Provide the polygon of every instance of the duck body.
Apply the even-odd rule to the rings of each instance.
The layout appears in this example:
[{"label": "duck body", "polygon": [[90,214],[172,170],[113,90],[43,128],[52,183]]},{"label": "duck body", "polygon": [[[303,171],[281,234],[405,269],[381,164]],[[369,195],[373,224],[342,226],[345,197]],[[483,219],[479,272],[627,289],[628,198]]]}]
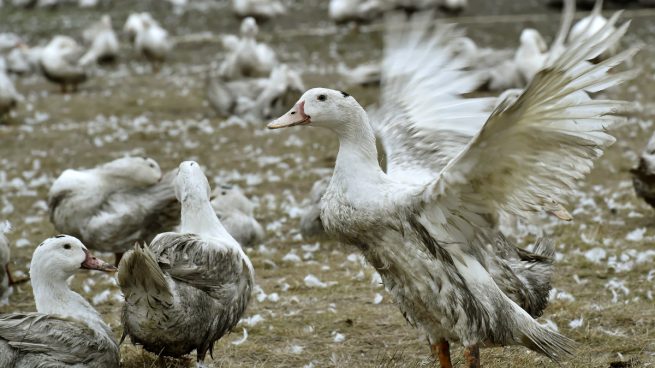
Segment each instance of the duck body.
[{"label": "duck body", "polygon": [[36,249],[30,269],[35,298],[37,313],[17,313],[0,315],[0,366],[22,368],[47,367],[96,368],[118,368],[120,359],[118,345],[110,329],[91,305],[78,294],[69,289],[66,281],[77,269],[86,268],[110,272],[116,268],[91,256],[81,242],[73,237],[61,235],[47,240]]},{"label": "duck body", "polygon": [[232,329],[239,321],[250,299],[250,295],[254,282],[254,271],[249,259],[241,249],[237,241],[229,235],[216,216],[209,201],[209,185],[196,163],[185,162],[180,165],[176,189],[182,204],[182,225],[179,233],[165,233],[158,235],[148,247],[143,245],[126,254],[119,267],[119,282],[125,297],[122,319],[126,335],[149,351],[159,355],[181,357],[196,349],[199,362],[203,360],[207,352],[211,352],[215,342]]},{"label": "duck body", "polygon": [[152,159],[136,157],[127,157],[87,170],[66,170],[55,181],[50,190],[48,200],[51,221],[58,231],[76,236],[86,242],[89,247],[100,251],[117,253],[117,258],[137,242],[146,242],[151,240],[160,232],[173,229],[179,222],[179,204],[176,199],[172,182],[175,173],[169,173],[163,176],[159,167]]},{"label": "duck body", "polygon": [[143,28],[136,33],[135,42],[135,47],[137,51],[141,53],[157,68],[168,56],[172,48],[172,44],[169,39],[168,32],[164,29],[156,22],[146,19],[142,19],[143,23]]},{"label": "duck body", "polygon": [[300,222],[300,231],[303,237],[307,239],[314,237],[320,237],[326,233],[321,219],[321,200],[326,191],[331,179],[330,175],[318,180],[314,183],[308,197],[304,202],[304,207]]},{"label": "duck body", "polygon": [[77,86],[87,80],[87,74],[84,68],[78,63],[83,51],[76,41],[69,37],[65,36],[55,36],[40,53],[40,64],[41,70],[46,79],[61,86],[63,92],[66,92],[66,87],[71,86],[73,90],[76,90]]}]

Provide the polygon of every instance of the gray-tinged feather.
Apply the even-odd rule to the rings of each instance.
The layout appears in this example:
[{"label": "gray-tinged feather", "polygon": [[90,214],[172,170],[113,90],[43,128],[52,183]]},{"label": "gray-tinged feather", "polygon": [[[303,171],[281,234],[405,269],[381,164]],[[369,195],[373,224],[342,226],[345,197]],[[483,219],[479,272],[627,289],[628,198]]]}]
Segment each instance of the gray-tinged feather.
[{"label": "gray-tinged feather", "polygon": [[35,313],[28,314],[9,314],[0,316],[0,367],[29,368],[64,367],[109,368],[119,367],[119,356],[118,345],[111,335],[111,331],[95,331],[86,325],[72,319]]},{"label": "gray-tinged feather", "polygon": [[125,189],[120,188],[107,192],[101,191],[96,198],[87,198],[77,192],[89,189],[66,189],[49,195],[50,219],[59,232],[79,237],[90,249],[120,253],[127,251],[137,242],[150,242],[158,233],[171,230],[179,224],[180,208],[172,185],[176,172],[172,171],[163,176],[162,181],[150,186]]}]

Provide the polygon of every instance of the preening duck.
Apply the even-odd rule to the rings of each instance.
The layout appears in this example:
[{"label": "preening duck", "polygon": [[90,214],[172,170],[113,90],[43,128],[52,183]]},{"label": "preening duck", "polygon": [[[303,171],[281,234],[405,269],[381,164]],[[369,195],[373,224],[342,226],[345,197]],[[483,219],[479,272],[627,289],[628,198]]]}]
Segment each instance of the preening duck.
[{"label": "preening duck", "polygon": [[[592,100],[587,93],[603,90],[635,76],[635,71],[607,74],[608,70],[626,60],[637,51],[632,48],[596,66],[585,63],[609,47],[609,40],[595,37],[574,43],[546,61],[547,68],[542,69],[516,99],[502,101],[490,116],[484,111],[489,101],[459,97],[477,82],[445,53],[454,37],[451,26],[433,26],[430,16],[420,15],[411,22],[390,18],[383,63],[380,108],[370,121],[366,111],[348,93],[322,88],[308,89],[288,113],[267,125],[272,129],[296,126],[317,126],[334,132],[340,141],[333,177],[321,201],[321,220],[327,233],[359,248],[369,263],[376,268],[406,319],[426,335],[442,367],[451,367],[449,342],[464,344],[467,365],[479,368],[479,346],[522,345],[559,362],[573,353],[574,342],[541,325],[533,318],[543,311],[549,287],[549,251],[540,249],[538,254],[529,254],[507,244],[495,229],[495,216],[502,211],[522,217],[560,206],[592,164],[615,139],[605,131],[608,125],[620,119],[612,114],[625,104],[611,100]],[[375,131],[385,143],[388,164],[386,173],[379,167]],[[617,29],[611,38],[620,38],[627,30],[628,22]],[[603,32],[617,22],[618,14],[614,15]]]},{"label": "preening duck", "polygon": [[81,296],[70,289],[66,280],[82,269],[87,269],[113,272],[117,268],[92,256],[83,244],[77,239],[70,236],[61,235],[46,240],[36,248],[31,263],[30,272],[37,313],[16,313],[0,315],[0,366],[18,368],[55,367],[119,368],[119,348],[110,328],[102,319],[99,313]]},{"label": "preening duck", "polygon": [[80,45],[73,39],[67,36],[55,36],[40,53],[40,64],[43,75],[50,81],[60,85],[61,91],[65,94],[70,86],[72,93],[76,91],[78,85],[86,81],[87,77],[87,73],[83,67],[79,62],[84,51]]},{"label": "preening duck", "polygon": [[181,163],[175,182],[175,190],[182,207],[180,232],[169,232],[158,235],[150,245],[138,245],[134,250],[127,253],[119,265],[118,279],[125,298],[122,316],[125,335],[129,335],[132,342],[143,346],[147,350],[160,356],[181,357],[196,349],[198,362],[202,362],[208,352],[212,353],[214,343],[233,328],[238,323],[248,304],[254,282],[254,272],[251,262],[235,239],[229,234],[215,214],[210,202],[210,189],[207,179],[197,163],[191,161]]},{"label": "preening duck", "polygon": [[172,183],[175,177],[174,171],[163,176],[158,163],[149,158],[135,157],[124,157],[88,170],[66,169],[54,182],[49,192],[48,199],[50,219],[57,231],[75,236],[81,239],[93,250],[116,253],[116,265],[120,260],[121,256],[137,242],[148,242],[161,232],[171,230],[179,224],[179,206]]}]

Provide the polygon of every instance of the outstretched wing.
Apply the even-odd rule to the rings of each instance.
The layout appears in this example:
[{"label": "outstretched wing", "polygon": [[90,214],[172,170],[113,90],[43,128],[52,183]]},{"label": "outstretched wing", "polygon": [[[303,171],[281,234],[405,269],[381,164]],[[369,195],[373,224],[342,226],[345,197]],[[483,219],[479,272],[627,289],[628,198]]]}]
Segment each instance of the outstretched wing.
[{"label": "outstretched wing", "polygon": [[[62,365],[89,364],[100,359],[110,364],[106,359],[113,360],[114,365],[118,365],[118,346],[115,341],[99,338],[96,332],[83,323],[67,318],[36,313],[28,314],[12,314],[0,315],[0,351],[5,359],[16,353],[29,354],[35,355],[34,363],[41,367],[61,367]],[[4,360],[0,357],[0,363]],[[110,336],[111,331],[107,331]]]},{"label": "outstretched wing", "polygon": [[[626,32],[629,22],[626,22],[608,38],[596,37],[574,42],[539,72],[521,95],[513,101],[507,100],[500,103],[477,136],[469,144],[442,172],[438,179],[429,185],[424,198],[427,202],[426,215],[432,217],[431,224],[440,224],[441,234],[459,234],[452,241],[469,241],[480,233],[471,227],[485,226],[485,215],[502,211],[520,216],[558,206],[592,167],[593,163],[615,139],[605,131],[609,125],[621,119],[613,114],[626,107],[626,102],[611,100],[592,100],[587,93],[601,91],[634,77],[636,70],[609,74],[609,70],[632,56],[637,49],[630,49],[597,65],[585,62],[596,57]],[[600,34],[613,26],[620,14],[616,13]]]},{"label": "outstretched wing", "polygon": [[158,235],[150,245],[150,249],[157,255],[157,259],[162,270],[176,280],[183,282],[206,292],[216,299],[233,296],[235,292],[242,289],[243,283],[252,282],[252,273],[237,245],[232,247],[219,244],[212,244],[196,235],[192,234],[182,234],[169,232]]},{"label": "outstretched wing", "polygon": [[463,33],[451,25],[435,24],[431,13],[417,15],[409,19],[399,15],[388,17],[386,25],[385,48],[382,66],[382,82],[380,108],[371,111],[371,123],[383,145],[387,158],[387,173],[398,180],[415,183],[426,183],[434,179],[445,165],[459,152],[480,129],[493,108],[495,98],[463,98],[462,95],[473,91],[484,82],[484,74],[464,70],[469,66],[463,58],[457,58],[454,53],[453,42],[463,37]]}]

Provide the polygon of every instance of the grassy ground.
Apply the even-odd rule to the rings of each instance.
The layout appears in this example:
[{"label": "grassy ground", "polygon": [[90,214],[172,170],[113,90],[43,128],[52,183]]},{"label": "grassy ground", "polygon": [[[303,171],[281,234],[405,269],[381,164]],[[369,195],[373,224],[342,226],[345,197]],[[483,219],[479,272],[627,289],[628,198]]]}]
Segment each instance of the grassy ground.
[{"label": "grassy ground", "polygon": [[[189,158],[200,162],[211,181],[238,184],[259,203],[257,216],[267,229],[266,244],[248,251],[257,271],[258,290],[247,312],[250,323],[245,322],[216,344],[214,358],[207,361],[211,367],[406,367],[435,365],[425,341],[406,323],[373,274],[351,248],[327,241],[303,240],[297,232],[299,206],[314,181],[328,172],[336,154],[336,141],[324,138],[324,132],[308,129],[279,132],[265,131],[265,121],[244,127],[230,125],[215,117],[204,101],[203,80],[207,66],[221,59],[220,48],[215,43],[178,45],[172,59],[157,76],[128,47],[118,66],[101,69],[74,95],[59,95],[57,88],[37,76],[17,80],[17,88],[28,98],[9,123],[0,127],[0,217],[10,220],[16,229],[9,235],[13,245],[13,271],[26,274],[34,245],[56,233],[48,221],[45,200],[51,181],[67,167],[88,167],[128,153],[152,156],[166,170]],[[555,323],[561,332],[581,343],[575,358],[561,364],[566,367],[643,367],[655,365],[655,270],[652,243],[655,238],[655,213],[634,196],[628,171],[651,132],[655,106],[653,51],[655,17],[643,12],[630,13],[636,18],[625,43],[641,42],[646,45],[633,64],[643,69],[642,78],[609,93],[636,102],[638,107],[626,125],[615,129],[619,140],[605,155],[570,204],[576,219],[571,223],[545,226],[559,248],[554,297],[542,320]],[[379,57],[381,43],[379,33],[336,28],[325,20],[326,2],[316,0],[274,22],[263,25],[262,38],[272,43],[285,61],[304,72],[306,86],[343,87],[331,73],[339,55],[351,64]],[[110,12],[118,29],[131,10],[151,9],[176,36],[204,31],[233,32],[238,22],[223,5],[206,11],[193,10],[177,17],[156,1],[132,2],[115,0],[116,7],[89,11],[66,7],[53,11],[38,10],[17,12],[5,7],[0,12],[0,31],[16,31],[37,44],[56,32],[79,37],[81,28],[102,11]],[[541,6],[538,1],[510,2],[500,7],[478,0],[463,14],[469,34],[482,44],[515,48],[521,28],[532,26],[552,36],[558,25],[558,14]],[[95,304],[119,337],[122,331],[119,323],[120,295],[113,279],[93,272],[76,275],[72,286]],[[481,360],[486,367],[554,367],[558,366],[522,348],[484,349]],[[124,368],[156,367],[154,356],[126,343],[121,347]],[[29,282],[16,288],[8,306],[0,307],[0,312],[35,310]],[[376,89],[348,89],[363,105],[375,102]],[[324,288],[308,288],[302,280],[310,273],[329,285]],[[595,248],[605,249],[606,255],[595,262],[584,255]],[[169,367],[190,367],[191,361],[167,361]],[[454,362],[462,364],[461,350],[453,351]],[[290,253],[300,256],[300,262],[285,261]],[[489,18],[509,14],[511,18]],[[530,18],[520,14],[541,14]]]}]

